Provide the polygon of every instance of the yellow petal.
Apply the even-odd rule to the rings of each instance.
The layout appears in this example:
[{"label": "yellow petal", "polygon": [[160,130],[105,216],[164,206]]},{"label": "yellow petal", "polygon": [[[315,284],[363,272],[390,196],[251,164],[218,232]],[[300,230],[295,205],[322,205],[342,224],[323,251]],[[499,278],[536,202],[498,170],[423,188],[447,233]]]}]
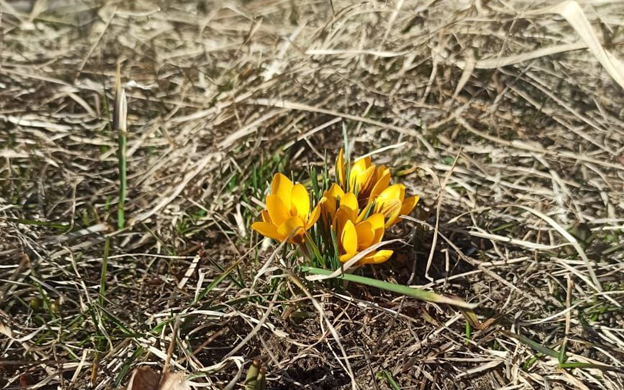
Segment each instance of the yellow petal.
[{"label": "yellow petal", "polygon": [[358,239],[357,247],[358,251],[362,251],[370,246],[375,238],[375,232],[372,224],[368,220],[360,223],[355,226],[357,234],[357,241]]},{"label": "yellow petal", "polygon": [[387,218],[386,222],[385,227],[388,228],[392,226],[399,221],[399,219],[401,208],[401,202],[397,200],[392,200],[394,201],[386,202],[386,204],[388,207],[385,214]]},{"label": "yellow petal", "polygon": [[265,222],[271,223],[272,222],[270,218],[269,214],[267,210],[262,210],[261,214],[262,218],[262,221]]},{"label": "yellow petal", "polygon": [[378,179],[370,193],[370,199],[374,199],[378,196],[385,190],[388,188],[391,178],[390,170],[384,167],[380,167],[382,168],[378,168]]},{"label": "yellow petal", "polygon": [[343,263],[345,263],[351,259],[351,258],[355,256],[356,253],[347,253],[339,256],[339,261]]},{"label": "yellow petal", "polygon": [[350,219],[350,213],[348,209],[343,207],[340,207],[336,212],[335,216],[334,217],[332,225],[339,236],[342,234],[343,229],[346,224]]},{"label": "yellow petal", "polygon": [[358,159],[353,163],[352,172],[357,171],[358,171],[362,172],[366,170],[371,166],[372,160],[370,156],[367,157]]},{"label": "yellow petal", "polygon": [[306,220],[309,214],[310,210],[310,199],[307,191],[302,184],[297,184],[293,186],[291,200],[292,204],[291,211],[291,216],[293,213],[303,220]]},{"label": "yellow petal", "polygon": [[348,220],[344,225],[340,239],[344,250],[346,254],[353,253],[357,253],[357,234],[356,229],[352,221]]},{"label": "yellow petal", "polygon": [[336,212],[336,217],[335,215],[334,219],[338,219],[341,223],[341,226],[343,226],[348,222],[346,221],[356,222],[357,214],[357,210],[350,209],[349,207],[345,206],[340,206]]},{"label": "yellow petal", "polygon": [[354,181],[358,181],[359,177],[364,174],[365,171],[367,171],[371,164],[371,157],[366,157],[368,158],[359,159],[352,164],[350,171],[350,185],[353,185]]},{"label": "yellow petal", "polygon": [[357,197],[351,191],[340,198],[340,206],[344,206],[350,209],[357,209],[358,205]]},{"label": "yellow petal", "polygon": [[271,194],[277,196],[281,200],[288,211],[290,211],[291,207],[291,197],[293,188],[293,184],[291,180],[287,177],[280,173],[274,175],[271,186]]},{"label": "yellow petal", "polygon": [[363,258],[363,259],[358,262],[361,264],[378,264],[382,263],[386,261],[392,256],[393,252],[392,250],[380,250]]},{"label": "yellow petal", "polygon": [[324,193],[328,194],[324,196],[330,196],[337,199],[342,197],[345,194],[343,190],[338,184],[334,183],[333,183],[329,190],[328,190]]},{"label": "yellow petal", "polygon": [[384,202],[393,199],[397,199],[403,202],[405,191],[405,187],[401,184],[396,184],[386,188],[386,189],[381,192],[375,202]]},{"label": "yellow petal", "polygon": [[408,198],[403,201],[402,206],[400,212],[401,215],[407,215],[411,213],[415,207],[419,200],[419,196],[414,196],[409,198]]},{"label": "yellow petal", "polygon": [[320,202],[318,203],[309,216],[306,223],[305,228],[307,230],[311,228],[317,221],[318,220],[321,213],[321,209],[322,205],[327,202],[327,198],[322,198]]},{"label": "yellow petal", "polygon": [[401,201],[397,199],[392,199],[382,202],[376,202],[374,212],[377,213],[382,213],[386,218],[395,213],[398,215],[400,212],[402,205]]},{"label": "yellow petal", "polygon": [[327,198],[327,200],[322,206],[323,213],[322,213],[324,221],[333,221],[334,217],[336,213],[337,204],[338,200],[331,198]]},{"label": "yellow petal", "polygon": [[335,171],[335,175],[338,181],[338,182],[342,188],[345,188],[345,171],[344,154],[344,150],[340,149],[337,159],[336,164]]},{"label": "yellow petal", "polygon": [[380,213],[377,213],[370,216],[366,221],[370,223],[375,234],[373,241],[370,245],[381,242],[385,232],[385,225],[384,227],[385,220],[384,215]]},{"label": "yellow petal", "polygon": [[287,220],[278,227],[278,234],[288,237],[293,231],[296,231],[293,236],[289,241],[294,243],[298,243],[303,242],[303,237],[305,233],[304,222],[297,216],[293,216]]},{"label": "yellow petal", "polygon": [[340,200],[340,208],[346,209],[348,213],[349,217],[354,222],[357,216],[358,206],[358,201],[356,195],[350,192],[344,195]]},{"label": "yellow petal", "polygon": [[268,195],[266,200],[267,210],[271,220],[271,222],[277,226],[281,225],[284,222],[290,217],[290,213],[281,199],[276,195]]},{"label": "yellow petal", "polygon": [[374,207],[374,203],[372,202],[368,202],[368,204],[364,207],[362,209],[357,217],[356,222],[358,223],[364,220],[366,216],[370,214],[369,208],[370,209]]},{"label": "yellow petal", "polygon": [[340,186],[335,183],[331,187],[323,193],[323,197],[327,199],[324,203],[323,208],[328,214],[330,219],[333,219],[337,209],[338,205],[338,199],[344,196],[344,192]]},{"label": "yellow petal", "polygon": [[270,223],[266,222],[256,222],[251,225],[251,228],[264,236],[274,239],[281,242],[286,238],[283,235],[279,234],[278,230],[276,226]]},{"label": "yellow petal", "polygon": [[351,171],[350,178],[350,191],[355,191],[365,193],[370,189],[371,184],[375,171],[375,167],[371,166],[362,171],[356,170],[354,172],[355,164]]},{"label": "yellow petal", "polygon": [[405,191],[405,187],[400,184],[396,184],[389,187],[380,194],[375,200],[375,206],[374,211],[375,213],[379,212],[383,213],[387,217],[392,214],[399,213],[401,209]]}]

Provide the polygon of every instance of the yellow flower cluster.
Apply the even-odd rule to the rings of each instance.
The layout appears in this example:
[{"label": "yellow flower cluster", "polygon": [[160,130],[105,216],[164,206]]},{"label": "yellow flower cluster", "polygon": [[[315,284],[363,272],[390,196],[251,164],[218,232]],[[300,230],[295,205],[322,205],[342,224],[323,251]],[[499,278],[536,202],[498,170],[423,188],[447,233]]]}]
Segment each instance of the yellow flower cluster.
[{"label": "yellow flower cluster", "polygon": [[[266,197],[266,210],[262,210],[262,222],[252,223],[252,228],[264,236],[280,241],[286,240],[295,244],[304,244],[306,233],[317,221],[321,215],[327,231],[334,230],[338,246],[338,260],[344,263],[382,241],[386,229],[400,221],[401,216],[411,213],[420,198],[416,195],[405,199],[405,186],[401,184],[391,184],[391,174],[388,167],[373,165],[370,157],[359,159],[351,164],[345,164],[344,154],[342,149],[338,156],[335,169],[336,183],[326,190],[314,209],[310,213],[310,196],[302,184],[294,184],[283,174],[275,174],[271,186],[271,194]],[[371,250],[359,260],[358,264],[379,264],[389,259],[393,252],[389,250]]]}]

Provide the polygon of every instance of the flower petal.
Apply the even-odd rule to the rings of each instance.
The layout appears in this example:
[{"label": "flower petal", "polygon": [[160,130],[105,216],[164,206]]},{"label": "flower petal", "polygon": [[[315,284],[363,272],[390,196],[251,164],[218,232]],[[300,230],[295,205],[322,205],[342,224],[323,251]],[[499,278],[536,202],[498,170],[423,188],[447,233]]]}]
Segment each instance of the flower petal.
[{"label": "flower petal", "polygon": [[355,256],[357,254],[355,253],[347,253],[339,256],[339,261],[343,263],[345,263]]},{"label": "flower petal", "polygon": [[291,209],[291,216],[293,213],[300,218],[305,221],[310,213],[310,200],[308,192],[302,184],[297,184],[292,187],[291,202],[292,202]]},{"label": "flower petal", "polygon": [[375,238],[375,231],[372,224],[368,220],[360,223],[355,226],[357,234],[357,241],[358,239],[357,247],[358,251],[362,251],[370,246]]},{"label": "flower petal", "polygon": [[372,164],[372,160],[370,156],[363,158],[358,158],[353,164],[351,172],[363,172],[369,168]]},{"label": "flower petal", "polygon": [[329,195],[335,198],[341,198],[345,194],[343,190],[338,184],[334,183],[333,183],[329,190],[326,191]]},{"label": "flower petal", "polygon": [[403,201],[400,213],[402,215],[407,215],[411,213],[415,207],[419,200],[419,196],[415,196],[408,198]]},{"label": "flower petal", "polygon": [[310,214],[305,225],[305,229],[307,230],[311,228],[317,221],[318,220],[321,213],[321,208],[327,201],[328,200],[324,197],[323,197]]},{"label": "flower petal", "polygon": [[370,245],[381,242],[385,232],[385,225],[384,227],[385,220],[384,215],[380,213],[377,213],[370,216],[366,221],[372,225],[373,230],[375,234],[373,241]]},{"label": "flower petal", "polygon": [[382,263],[386,261],[392,256],[393,252],[392,250],[380,250],[363,258],[363,259],[358,262],[360,264],[378,264]]},{"label": "flower petal", "polygon": [[274,175],[271,185],[271,194],[278,196],[283,203],[289,212],[291,208],[291,197],[293,188],[293,184],[291,180],[287,177],[280,173]]},{"label": "flower petal", "polygon": [[340,149],[336,162],[335,171],[335,175],[338,182],[342,188],[345,188],[345,171],[344,154],[344,150]]},{"label": "flower petal", "polygon": [[371,160],[370,156],[365,158],[361,158],[354,162],[351,167],[350,172],[350,182],[354,182],[352,181],[358,178],[357,177],[363,174],[371,165]]},{"label": "flower petal", "polygon": [[389,187],[382,192],[375,200],[375,205],[374,212],[377,213],[379,212],[384,214],[387,217],[396,213],[398,215],[401,209],[405,191],[405,187],[400,184],[396,184]]},{"label": "flower petal", "polygon": [[376,202],[374,212],[377,213],[382,213],[386,218],[393,214],[399,214],[401,209],[402,205],[401,201],[397,199],[391,199],[386,201],[380,202]]},{"label": "flower petal", "polygon": [[329,216],[330,220],[335,216],[336,210],[338,206],[338,199],[344,196],[344,192],[338,184],[334,183],[330,188],[323,193],[323,197],[327,199],[324,203],[323,208]]},{"label": "flower petal", "polygon": [[356,168],[358,164],[356,163],[352,168],[350,175],[350,185],[349,190],[353,191],[365,193],[370,190],[371,183],[374,176],[375,171],[375,167],[371,166],[362,170]]},{"label": "flower petal", "polygon": [[277,195],[268,195],[266,199],[267,210],[270,217],[271,221],[274,225],[278,226],[285,222],[290,216],[290,211],[283,202]]},{"label": "flower petal", "polygon": [[267,210],[262,210],[261,214],[262,218],[262,221],[265,222],[271,223],[272,222],[270,218],[269,214]]},{"label": "flower petal", "polygon": [[381,194],[384,190],[388,188],[391,179],[391,175],[389,169],[385,167],[379,167],[377,170],[377,181],[374,185],[373,189],[371,190],[370,197],[372,199],[374,199]]},{"label": "flower petal", "polygon": [[346,254],[353,253],[353,254],[357,252],[357,234],[356,229],[352,221],[348,220],[345,224],[342,231],[340,238],[344,250]]},{"label": "flower petal", "polygon": [[283,235],[279,234],[278,229],[275,225],[267,222],[256,222],[251,225],[251,228],[264,236],[274,239],[281,242],[286,238]]},{"label": "flower petal", "polygon": [[401,202],[398,200],[394,200],[384,204],[389,207],[385,210],[388,212],[384,214],[387,218],[385,226],[387,228],[391,227],[399,221],[399,219],[401,208]]},{"label": "flower petal", "polygon": [[336,212],[332,224],[339,238],[346,224],[350,219],[350,214],[347,208],[341,206]]},{"label": "flower petal", "polygon": [[278,233],[284,236],[284,237],[288,237],[292,232],[296,230],[296,231],[289,241],[293,243],[298,243],[303,242],[303,237],[305,234],[305,230],[303,221],[297,216],[293,216],[287,220],[278,227]]},{"label": "flower petal", "polygon": [[356,222],[358,223],[362,221],[374,211],[375,210],[372,210],[375,206],[373,202],[369,202],[368,204],[361,209],[359,214],[357,217]]},{"label": "flower petal", "polygon": [[375,201],[378,203],[387,201],[393,199],[397,199],[403,202],[405,191],[405,186],[401,184],[396,184],[386,188],[386,189],[381,192]]},{"label": "flower petal", "polygon": [[340,208],[344,209],[348,212],[349,219],[355,222],[357,216],[358,206],[358,201],[356,195],[350,192],[344,195],[340,200]]}]

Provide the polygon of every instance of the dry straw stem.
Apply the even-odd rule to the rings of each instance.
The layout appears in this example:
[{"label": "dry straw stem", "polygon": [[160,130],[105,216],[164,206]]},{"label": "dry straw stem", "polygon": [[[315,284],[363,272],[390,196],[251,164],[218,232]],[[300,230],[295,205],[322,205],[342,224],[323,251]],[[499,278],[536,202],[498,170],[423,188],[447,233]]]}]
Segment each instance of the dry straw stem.
[{"label": "dry straw stem", "polygon": [[[390,1],[386,2],[253,0],[235,3],[218,1],[119,2],[86,0],[0,1],[0,328],[0,388],[20,387],[20,377],[31,387],[87,388],[93,371],[95,389],[126,387],[133,369],[166,358],[165,325],[180,315],[179,356],[170,363],[205,389],[241,388],[245,370],[254,358],[267,367],[267,388],[385,388],[387,372],[400,388],[581,389],[620,390],[624,380],[614,369],[623,368],[624,238],[624,136],[622,72],[624,4],[620,1]],[[357,157],[375,152],[375,161],[392,167],[409,192],[421,196],[420,210],[385,237],[404,241],[385,265],[357,269],[360,275],[480,303],[473,316],[487,328],[466,330],[466,319],[451,308],[421,302],[352,283],[342,293],[325,287],[325,281],[305,282],[309,296],[282,273],[286,265],[298,265],[290,252],[241,234],[240,227],[256,220],[270,178],[277,170],[303,182],[308,165],[323,169],[325,152],[332,166],[345,128]],[[128,103],[127,171],[128,197],[120,196],[119,139],[110,127],[116,62],[123,63],[123,84]],[[98,297],[106,237],[110,245],[106,275],[106,296]],[[607,371],[586,366],[560,367],[562,344],[567,362],[609,366]],[[557,356],[543,355],[510,334],[526,337]],[[118,199],[125,199],[125,228],[118,230]],[[422,216],[434,211],[438,195],[444,196],[437,222]],[[247,340],[231,357],[223,358],[243,340]],[[428,280],[424,275],[430,252],[432,256]]]},{"label": "dry straw stem", "polygon": [[575,1],[568,0],[552,6],[541,9],[527,11],[521,16],[545,15],[553,13],[559,14],[567,20],[600,63],[614,80],[624,89],[624,63],[604,48],[600,42],[585,13],[578,3]]},{"label": "dry straw stem", "polygon": [[114,102],[112,128],[113,132],[117,134],[118,141],[119,179],[119,192],[118,215],[118,229],[123,229],[125,225],[125,204],[127,189],[127,119],[128,113],[126,96],[121,81],[121,64],[118,62],[115,83],[115,97]]}]

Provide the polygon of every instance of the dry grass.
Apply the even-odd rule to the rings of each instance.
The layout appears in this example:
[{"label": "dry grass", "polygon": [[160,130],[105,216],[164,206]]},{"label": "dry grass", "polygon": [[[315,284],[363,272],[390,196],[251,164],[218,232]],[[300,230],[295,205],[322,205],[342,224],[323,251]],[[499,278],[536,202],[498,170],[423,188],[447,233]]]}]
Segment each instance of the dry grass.
[{"label": "dry grass", "polygon": [[[579,2],[597,40],[585,42],[565,17],[539,11],[554,1],[411,1],[377,2],[266,0],[233,2],[203,1],[123,2],[52,0],[1,2],[0,97],[0,282],[0,386],[15,389],[23,382],[35,388],[102,389],[125,385],[130,370],[140,364],[162,365],[176,316],[182,320],[171,365],[205,388],[234,388],[253,358],[267,366],[270,389],[389,389],[391,377],[401,389],[624,389],[624,237],[624,93],[603,62],[624,57],[624,6],[617,1]],[[424,287],[480,304],[475,316],[353,285],[340,292],[290,273],[293,259],[276,247],[263,247],[247,228],[256,215],[269,175],[278,169],[301,176],[309,163],[321,165],[326,152],[333,161],[346,128],[358,154],[376,152],[375,159],[404,171],[409,190],[422,196],[417,218],[393,233],[408,242],[387,265],[363,271],[378,278]],[[128,119],[126,229],[116,230],[119,185],[117,139],[109,124],[116,64],[120,61],[129,107]],[[565,345],[566,363],[589,363],[562,367],[556,356]],[[467,318],[477,318],[467,339]]]}]

